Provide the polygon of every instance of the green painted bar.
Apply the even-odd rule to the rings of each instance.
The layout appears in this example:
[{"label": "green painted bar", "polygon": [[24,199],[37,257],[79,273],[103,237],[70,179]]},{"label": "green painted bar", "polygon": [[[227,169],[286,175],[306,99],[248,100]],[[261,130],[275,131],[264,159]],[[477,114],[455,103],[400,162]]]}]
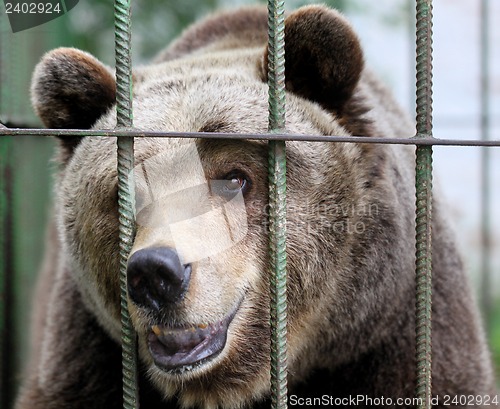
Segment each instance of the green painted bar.
[{"label": "green painted bar", "polygon": [[[282,409],[287,408],[287,293],[286,250],[286,148],[285,141],[269,141],[269,203],[270,207],[269,222],[270,287],[271,364],[271,408]],[[270,0],[268,4],[268,74],[269,96],[269,133],[284,133],[286,105],[285,98],[285,58],[284,35],[284,1]]]},{"label": "green painted bar", "polygon": [[[417,146],[416,151],[416,174],[415,178],[416,194],[416,337],[416,351],[417,373],[416,397],[421,399],[421,404],[417,407],[427,409],[431,408],[432,358],[431,323],[432,319],[431,311],[432,305],[432,160],[432,146]],[[417,18],[417,58],[416,69],[417,73],[416,102],[417,138],[432,138],[432,0],[417,0],[416,14]]]},{"label": "green painted bar", "polygon": [[[129,136],[119,136],[117,140],[118,205],[119,209],[120,269],[121,303],[122,343],[123,391],[123,408],[128,409],[135,409],[139,407],[138,384],[138,378],[137,337],[132,324],[128,308],[127,281],[126,273],[128,257],[132,248],[135,230],[134,210],[135,206],[133,170],[134,164],[134,138]],[[131,129],[133,125],[132,102],[131,35],[131,5],[130,0],[115,0],[115,43],[117,94],[117,129]]]},{"label": "green painted bar", "polygon": [[[0,407],[7,408],[10,401],[9,385],[8,381],[10,368],[8,343],[9,343],[8,333],[9,307],[9,293],[10,289],[8,271],[9,273],[8,260],[10,250],[8,241],[10,234],[10,227],[8,222],[10,207],[8,179],[8,160],[11,156],[11,141],[12,137],[4,136],[0,138]],[[5,36],[0,35],[0,121],[4,113],[7,102],[8,90],[6,84],[7,75],[6,70],[1,61],[7,61],[8,55],[8,48],[4,38]],[[0,16],[0,34],[6,30],[6,19]],[[4,128],[0,122],[0,131]]]},{"label": "green painted bar", "polygon": [[[491,228],[492,224],[491,199],[491,157],[489,148],[483,147],[481,150],[481,197],[480,199],[481,211],[481,297],[482,309],[484,320],[488,334],[491,334],[493,304],[491,288],[492,284],[492,260],[493,240]],[[489,0],[481,0],[480,20],[480,108],[481,116],[480,121],[481,139],[487,142],[490,138],[490,126],[491,122],[490,113],[491,104],[490,97],[490,91],[491,87],[489,62],[490,60],[490,44],[489,35],[490,25],[489,10]]]},{"label": "green painted bar", "polygon": [[7,407],[10,403],[10,394],[11,390],[9,378],[9,373],[11,369],[11,364],[9,329],[11,326],[12,315],[8,313],[12,311],[11,306],[12,301],[11,296],[12,252],[11,232],[12,228],[11,220],[12,216],[12,200],[11,202],[12,186],[10,160],[12,153],[12,144],[11,137],[2,137],[0,140],[0,392],[0,403],[1,407]]},{"label": "green painted bar", "polygon": [[422,408],[430,408],[431,388],[431,365],[432,361],[431,350],[431,332],[432,280],[431,224],[432,216],[432,147],[418,147],[416,162],[416,199],[417,206],[416,217],[416,278],[417,282],[416,301],[416,350],[417,372],[417,385],[416,396],[422,399]]}]

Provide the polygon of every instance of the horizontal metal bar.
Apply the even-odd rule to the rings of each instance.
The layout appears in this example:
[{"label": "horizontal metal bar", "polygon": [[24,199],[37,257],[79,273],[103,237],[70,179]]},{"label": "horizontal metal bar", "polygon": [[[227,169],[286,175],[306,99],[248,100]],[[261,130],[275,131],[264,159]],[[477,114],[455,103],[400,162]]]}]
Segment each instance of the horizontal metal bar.
[{"label": "horizontal metal bar", "polygon": [[335,136],[313,135],[271,134],[244,134],[228,133],[182,132],[157,132],[133,130],[72,130],[50,129],[0,128],[0,137],[5,136],[21,136],[25,135],[44,136],[56,136],[60,137],[69,136],[92,136],[115,137],[122,136],[145,137],[188,138],[221,139],[228,139],[271,140],[294,141],[327,142],[391,144],[437,146],[475,146],[500,147],[500,140],[471,140],[445,139],[422,137],[398,138],[369,137],[365,136]]}]

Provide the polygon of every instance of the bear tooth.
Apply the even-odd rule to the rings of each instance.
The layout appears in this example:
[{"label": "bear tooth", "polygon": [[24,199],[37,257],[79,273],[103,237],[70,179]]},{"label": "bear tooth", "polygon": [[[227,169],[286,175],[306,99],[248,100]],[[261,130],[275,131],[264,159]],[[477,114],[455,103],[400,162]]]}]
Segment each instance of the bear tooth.
[{"label": "bear tooth", "polygon": [[200,324],[199,323],[198,328],[202,329],[206,329],[208,326],[208,324]]},{"label": "bear tooth", "polygon": [[154,325],[153,327],[152,325],[152,330],[155,334],[155,335],[159,336],[163,333],[162,332],[158,325]]}]

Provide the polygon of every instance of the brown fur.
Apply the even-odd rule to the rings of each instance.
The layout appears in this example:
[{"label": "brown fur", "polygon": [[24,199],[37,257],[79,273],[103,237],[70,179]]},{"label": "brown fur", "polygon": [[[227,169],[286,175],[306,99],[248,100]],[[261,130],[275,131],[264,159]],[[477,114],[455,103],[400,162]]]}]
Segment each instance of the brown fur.
[{"label": "brown fur", "polygon": [[246,7],[239,10],[218,14],[212,17],[206,18],[202,25],[195,25],[189,28],[182,34],[181,38],[159,54],[153,62],[158,63],[173,60],[189,54],[203,50],[204,52],[224,49],[245,48],[257,45],[261,45],[267,43],[267,13],[265,9],[260,7]]},{"label": "brown fur", "polygon": [[[363,67],[363,57],[359,41],[349,25],[337,12],[318,6],[308,6],[302,8],[288,17],[285,22],[285,45],[286,65],[285,69],[287,89],[305,98],[319,103],[329,110],[340,109],[352,95],[353,91],[359,80]],[[264,67],[268,66],[268,48],[264,56]]]},{"label": "brown fur", "polygon": [[[267,221],[267,143],[258,141],[184,140],[173,138],[136,138],[137,233],[131,253],[151,247],[176,247],[180,259],[193,265],[189,285],[183,300],[154,314],[130,302],[131,316],[139,338],[141,407],[259,408],[269,406],[269,323]],[[287,237],[289,317],[289,394],[303,397],[366,395],[370,397],[412,398],[415,389],[414,156],[412,149],[403,146],[287,142]],[[43,288],[53,288],[38,322],[34,353],[38,355],[20,394],[17,409],[120,408],[119,339],[118,237],[115,140],[89,136],[67,151],[57,183],[56,225],[60,237],[49,242],[51,260]],[[210,17],[187,31],[151,65],[134,71],[134,126],[144,130],[261,133],[267,132],[267,113],[265,10],[251,7]],[[347,135],[363,132],[366,136],[410,136],[414,129],[388,92],[364,66],[357,38],[343,16],[324,7],[308,6],[287,17],[287,132],[294,134]],[[479,320],[439,195],[435,195],[433,227],[433,395],[494,394],[491,364]],[[220,321],[240,302],[240,306],[228,329],[227,343],[220,355],[200,367],[174,377],[156,366],[146,344],[152,325],[186,327]],[[221,198],[209,190],[191,188],[226,178],[235,169],[247,175],[249,187],[244,193],[245,209],[230,216],[247,230],[241,240],[214,254],[197,257],[196,249],[223,241],[215,216],[198,221],[194,232],[184,225],[181,236],[175,237],[171,222],[204,216],[203,201],[219,209]],[[51,124],[50,111],[64,127],[76,118],[58,116],[51,108],[59,107],[68,87],[51,79],[68,60],[80,64],[69,83],[78,83],[81,75],[107,87],[106,96],[115,92],[106,75],[96,75],[102,65],[82,53],[66,49],[49,54],[36,69],[33,88],[35,104]],[[100,115],[94,128],[112,128],[116,117],[107,104],[98,106],[88,101]],[[90,97],[81,89],[76,102]]]},{"label": "brown fur", "polygon": [[[353,96],[353,92],[360,79],[364,64],[362,53],[358,38],[349,25],[338,12],[318,6],[307,6],[287,18],[285,22],[285,53],[286,57],[285,68],[286,88],[290,91],[312,101],[318,102],[326,109],[335,113],[339,118],[339,123],[355,136],[369,135],[373,132],[370,128],[370,122],[363,117],[369,109],[363,105],[363,98]],[[263,67],[268,67],[268,48],[264,55]],[[265,77],[267,81],[267,69]],[[349,58],[344,57],[349,54]]]},{"label": "brown fur", "polygon": [[[72,48],[60,48],[44,56],[43,70],[35,70],[32,93],[32,102],[36,112],[47,128],[66,128],[87,129],[91,127],[103,113],[113,105],[115,101],[116,87],[114,77],[106,67],[91,55]],[[76,137],[67,137],[62,140],[65,147],[65,154],[70,154],[82,138]]]}]

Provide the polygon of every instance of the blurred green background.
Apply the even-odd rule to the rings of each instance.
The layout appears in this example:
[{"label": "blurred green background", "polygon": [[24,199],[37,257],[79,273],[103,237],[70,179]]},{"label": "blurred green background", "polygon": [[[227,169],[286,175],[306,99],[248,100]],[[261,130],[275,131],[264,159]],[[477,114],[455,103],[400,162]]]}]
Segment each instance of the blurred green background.
[{"label": "blurred green background", "polygon": [[[49,217],[52,194],[51,176],[55,168],[51,160],[54,142],[51,138],[29,137],[2,138],[0,140],[0,248],[0,370],[0,408],[10,408],[27,355],[30,302],[36,273],[42,261],[46,219]],[[73,46],[90,52],[110,66],[114,65],[114,30],[113,2],[108,0],[80,0],[79,4],[64,16],[38,27],[14,34],[10,30],[9,22],[4,12],[0,11],[0,121],[10,127],[39,127],[40,123],[32,112],[29,97],[29,87],[32,70],[44,52],[59,46]],[[202,1],[134,0],[133,5],[133,59],[135,64],[142,64],[163,48],[190,23],[211,11],[224,7],[258,3],[253,1],[206,0]],[[368,0],[329,0],[327,4],[344,11],[354,20],[362,18],[399,36],[404,36],[410,44],[413,40],[413,2],[405,0],[384,1],[389,6],[380,11],[379,3]],[[497,296],[493,303],[489,332],[491,344],[498,368],[500,368],[500,301]],[[472,280],[480,288],[478,251],[468,254]],[[400,74],[412,83],[414,76],[412,62],[414,49],[410,46],[408,55],[397,55],[393,58],[407,59],[407,69]],[[394,63],[385,58],[380,62],[375,53],[367,54],[377,67]],[[407,108],[413,109],[413,85],[407,89]],[[302,5],[307,1],[291,0],[286,3],[289,10]],[[380,75],[391,83],[392,75],[382,67]],[[362,38],[365,47],[369,47],[371,33]],[[379,36],[375,30],[372,37]],[[478,299],[483,296],[478,290]],[[492,208],[499,209],[498,203]]]}]

